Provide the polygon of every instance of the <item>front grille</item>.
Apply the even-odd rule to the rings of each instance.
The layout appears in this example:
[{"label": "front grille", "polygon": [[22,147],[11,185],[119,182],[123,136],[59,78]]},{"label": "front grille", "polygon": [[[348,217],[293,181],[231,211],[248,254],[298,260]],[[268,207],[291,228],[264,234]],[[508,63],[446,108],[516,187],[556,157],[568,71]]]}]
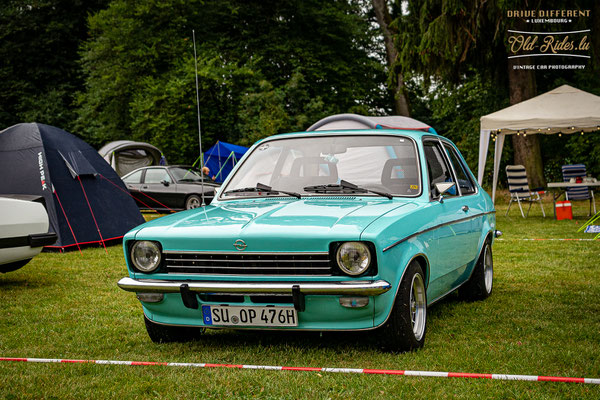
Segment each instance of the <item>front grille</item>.
[{"label": "front grille", "polygon": [[167,273],[179,273],[205,275],[266,275],[289,276],[307,275],[312,276],[329,276],[333,275],[328,252],[319,253],[227,253],[181,252],[164,252]]}]

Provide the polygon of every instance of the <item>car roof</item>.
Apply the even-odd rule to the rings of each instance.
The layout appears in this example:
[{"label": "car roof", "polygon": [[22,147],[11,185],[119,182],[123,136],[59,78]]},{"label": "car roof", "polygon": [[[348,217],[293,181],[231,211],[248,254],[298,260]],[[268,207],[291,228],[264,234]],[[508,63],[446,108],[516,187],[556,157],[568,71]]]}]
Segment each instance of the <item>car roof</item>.
[{"label": "car roof", "polygon": [[288,138],[305,137],[335,136],[350,135],[355,135],[362,136],[366,135],[381,136],[381,135],[388,136],[406,136],[418,140],[425,136],[432,137],[446,138],[438,134],[421,130],[405,129],[343,129],[339,130],[309,131],[286,133],[275,135],[268,137],[259,141],[260,142],[268,140]]}]

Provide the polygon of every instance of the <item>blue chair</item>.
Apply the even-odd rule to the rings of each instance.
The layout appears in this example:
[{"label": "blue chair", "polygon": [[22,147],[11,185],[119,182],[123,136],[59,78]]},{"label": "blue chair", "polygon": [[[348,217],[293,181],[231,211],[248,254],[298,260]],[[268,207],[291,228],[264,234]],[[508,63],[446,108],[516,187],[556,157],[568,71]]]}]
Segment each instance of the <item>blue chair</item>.
[{"label": "blue chair", "polygon": [[[566,199],[571,201],[576,200],[589,200],[590,204],[588,215],[591,215],[592,208],[595,215],[596,213],[595,199],[593,191],[587,186],[582,186],[578,187],[567,187],[565,194]],[[570,165],[563,165],[562,168],[563,182],[569,182],[573,179],[581,178],[582,179],[586,177],[586,166],[583,164],[574,164]]]},{"label": "blue chair", "polygon": [[536,191],[531,191],[529,188],[526,170],[524,166],[520,165],[507,165],[506,171],[509,190],[511,196],[508,208],[505,214],[507,216],[513,201],[517,202],[521,211],[523,218],[526,217],[522,208],[521,202],[529,202],[529,207],[527,213],[527,217],[531,208],[531,207],[534,202],[539,202],[543,215],[545,218],[545,213],[539,193]]}]

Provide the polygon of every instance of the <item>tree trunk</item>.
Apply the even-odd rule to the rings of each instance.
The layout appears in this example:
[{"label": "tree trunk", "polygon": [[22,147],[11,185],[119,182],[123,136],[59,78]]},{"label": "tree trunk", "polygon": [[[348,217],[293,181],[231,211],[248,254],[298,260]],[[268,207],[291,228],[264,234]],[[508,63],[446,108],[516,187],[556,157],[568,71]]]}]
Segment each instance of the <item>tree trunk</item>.
[{"label": "tree trunk", "polygon": [[410,111],[408,99],[405,93],[405,87],[402,74],[395,72],[395,63],[398,57],[398,53],[394,43],[394,32],[390,25],[392,21],[386,0],[372,0],[372,2],[377,20],[383,34],[389,73],[393,77],[394,111],[396,115],[406,116],[410,116]]},{"label": "tree trunk", "polygon": [[[592,53],[593,60],[592,67],[596,70],[600,69],[600,29],[593,29],[591,33]],[[592,11],[592,26],[594,27],[599,26],[600,22],[600,2],[595,2],[594,7]]]},{"label": "tree trunk", "polygon": [[[544,177],[540,143],[540,135],[536,134],[531,134],[526,136],[522,134],[518,135],[512,135],[512,141],[514,152],[514,164],[524,166],[527,172],[529,183],[531,189],[545,187],[546,182]],[[510,104],[513,105],[536,96],[537,92],[535,70],[531,69],[515,69],[514,66],[525,65],[531,65],[531,61],[529,57],[515,58],[508,60],[509,95]]]}]

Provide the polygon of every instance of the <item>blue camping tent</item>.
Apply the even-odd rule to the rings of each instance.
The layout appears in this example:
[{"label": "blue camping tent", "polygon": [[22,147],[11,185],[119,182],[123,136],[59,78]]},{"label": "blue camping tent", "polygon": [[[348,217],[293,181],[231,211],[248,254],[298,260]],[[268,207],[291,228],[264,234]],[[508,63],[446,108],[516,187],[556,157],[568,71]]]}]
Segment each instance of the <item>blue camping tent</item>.
[{"label": "blue camping tent", "polygon": [[216,182],[222,183],[231,171],[235,165],[249,148],[218,141],[218,142],[204,153],[204,165],[210,169],[210,175],[215,177]]},{"label": "blue camping tent", "polygon": [[58,251],[74,250],[86,245],[117,243],[126,232],[145,221],[123,182],[112,168],[91,146],[75,136],[59,128],[38,123],[21,123],[0,131],[0,194],[22,194],[42,196],[48,213],[50,226],[49,232],[55,232],[59,237],[55,244],[45,248]]}]

